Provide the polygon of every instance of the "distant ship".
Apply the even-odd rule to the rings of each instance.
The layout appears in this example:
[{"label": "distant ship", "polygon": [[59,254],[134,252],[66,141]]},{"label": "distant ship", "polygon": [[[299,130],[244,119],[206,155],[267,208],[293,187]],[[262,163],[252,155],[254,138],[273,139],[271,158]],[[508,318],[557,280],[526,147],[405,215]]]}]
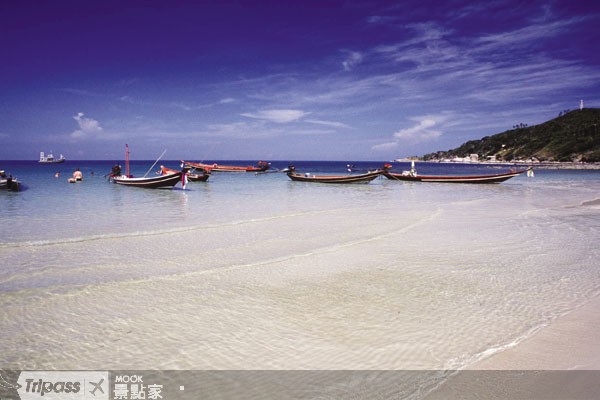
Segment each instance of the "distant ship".
[{"label": "distant ship", "polygon": [[61,153],[60,157],[56,160],[51,152],[47,155],[46,156],[44,152],[40,152],[39,164],[40,163],[61,163],[65,161],[66,159]]}]

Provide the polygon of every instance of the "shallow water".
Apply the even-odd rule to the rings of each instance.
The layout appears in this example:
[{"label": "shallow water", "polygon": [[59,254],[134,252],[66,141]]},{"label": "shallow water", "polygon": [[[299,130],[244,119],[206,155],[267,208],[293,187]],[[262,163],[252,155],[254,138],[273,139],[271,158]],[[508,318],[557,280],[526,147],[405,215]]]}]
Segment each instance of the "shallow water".
[{"label": "shallow water", "polygon": [[[499,185],[470,185],[407,183],[378,179],[368,185],[337,186],[292,182],[282,174],[214,173],[207,183],[190,183],[187,190],[145,190],[109,184],[101,176],[110,169],[110,162],[79,163],[86,178],[80,185],[65,182],[74,164],[65,164],[61,178],[53,178],[54,170],[29,163],[11,165],[11,169],[28,187],[21,193],[0,193],[4,210],[0,222],[0,354],[2,367],[40,369],[458,369],[510,346],[600,293],[600,252],[598,248],[600,173],[584,171],[536,171],[536,178],[518,177]],[[324,173],[344,171],[344,163],[295,163]],[[151,163],[137,163],[134,173],[142,176]],[[444,166],[426,165],[419,168],[435,170]]]}]

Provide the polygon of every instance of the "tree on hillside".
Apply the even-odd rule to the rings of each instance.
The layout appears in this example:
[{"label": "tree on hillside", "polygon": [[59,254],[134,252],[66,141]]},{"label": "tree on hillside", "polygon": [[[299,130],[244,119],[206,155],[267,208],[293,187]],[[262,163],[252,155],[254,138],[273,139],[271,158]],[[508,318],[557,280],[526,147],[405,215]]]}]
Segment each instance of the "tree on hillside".
[{"label": "tree on hillside", "polygon": [[541,161],[571,161],[600,162],[600,113],[600,109],[587,108],[580,110],[565,110],[560,112],[559,117],[538,125],[530,127],[523,123],[515,124],[511,130],[485,137],[479,140],[471,140],[454,149],[427,154],[423,158],[427,160],[460,157],[464,157],[470,154],[477,154],[483,159],[490,156],[505,160],[537,158]]}]

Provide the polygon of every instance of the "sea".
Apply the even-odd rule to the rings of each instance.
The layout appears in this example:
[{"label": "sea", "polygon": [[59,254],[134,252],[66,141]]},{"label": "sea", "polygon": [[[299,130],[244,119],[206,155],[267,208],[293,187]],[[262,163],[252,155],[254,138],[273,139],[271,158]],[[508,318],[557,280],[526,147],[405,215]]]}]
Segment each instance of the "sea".
[{"label": "sea", "polygon": [[[166,189],[142,189],[111,184],[106,177],[115,161],[67,161],[61,164],[40,164],[34,161],[2,161],[0,168],[22,181],[22,192],[0,192],[0,368],[39,370],[104,370],[117,369],[234,371],[337,371],[458,370],[512,347],[600,294],[600,170],[535,170],[533,178],[523,174],[500,184],[479,185],[391,181],[382,177],[364,185],[332,185],[291,181],[281,170],[293,163],[298,171],[322,174],[339,174],[377,169],[385,162],[300,161],[272,162],[272,174],[213,172],[209,180]],[[415,164],[421,174],[497,173],[509,170],[507,166],[425,163]],[[152,160],[131,162],[132,175],[155,174]],[[83,183],[67,183],[76,167],[84,173]],[[409,163],[393,163],[395,172],[410,169]],[[245,165],[256,161],[215,161],[222,164]],[[179,161],[160,160],[166,167],[179,168]]]}]

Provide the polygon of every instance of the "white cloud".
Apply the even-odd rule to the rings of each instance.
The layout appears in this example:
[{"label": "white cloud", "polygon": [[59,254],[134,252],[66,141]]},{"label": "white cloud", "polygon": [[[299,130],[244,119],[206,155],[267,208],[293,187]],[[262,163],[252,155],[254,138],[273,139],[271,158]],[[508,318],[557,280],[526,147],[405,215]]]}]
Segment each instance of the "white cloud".
[{"label": "white cloud", "polygon": [[271,122],[278,123],[287,123],[296,121],[300,119],[304,116],[309,114],[311,114],[300,110],[286,109],[271,109],[267,110],[264,110],[253,113],[245,113],[241,114],[242,116],[255,119],[264,120]]},{"label": "white cloud", "polygon": [[361,63],[363,59],[363,55],[361,53],[353,51],[346,52],[347,54],[346,58],[342,63],[342,65],[345,71],[349,71],[353,69],[357,65]]},{"label": "white cloud", "polygon": [[317,120],[311,119],[305,121],[308,123],[327,126],[337,128],[350,128],[350,126],[340,122],[333,121]]},{"label": "white cloud", "polygon": [[254,139],[264,137],[268,137],[272,135],[271,131],[266,129],[261,122],[233,122],[231,123],[219,123],[207,125],[207,130],[201,134],[204,136],[212,137],[235,138],[248,138],[250,132],[252,132],[252,136]]},{"label": "white cloud", "polygon": [[405,67],[414,73],[425,73],[429,71],[446,71],[464,67],[472,62],[468,49],[462,48],[462,42],[453,37],[453,32],[445,29],[434,23],[423,23],[421,24],[411,24],[406,27],[413,33],[412,37],[394,45],[382,45],[375,48],[374,53],[384,57],[384,59]]},{"label": "white cloud", "polygon": [[408,128],[402,129],[394,133],[394,137],[400,139],[409,139],[417,141],[422,141],[436,138],[442,135],[442,131],[430,129],[438,124],[434,118],[428,117],[423,117],[417,124],[413,126]]},{"label": "white cloud", "polygon": [[99,122],[91,118],[84,117],[83,113],[79,112],[76,116],[73,117],[77,122],[79,126],[79,129],[71,133],[71,138],[79,139],[94,135],[103,131],[103,129],[100,125]]},{"label": "white cloud", "polygon": [[375,151],[387,151],[396,149],[399,145],[399,141],[395,141],[393,142],[388,142],[372,146],[371,149]]},{"label": "white cloud", "polygon": [[413,144],[424,142],[435,139],[443,135],[440,128],[445,126],[452,125],[452,121],[447,123],[448,120],[455,119],[454,114],[450,112],[442,112],[441,114],[435,115],[428,115],[409,118],[416,123],[413,126],[402,129],[394,133],[391,141],[372,146],[371,149],[375,151],[386,151],[393,150],[398,147],[401,143],[405,143],[409,142]]},{"label": "white cloud", "polygon": [[[424,142],[435,139],[442,136],[442,131],[439,129],[441,124],[450,118],[451,114],[447,112],[445,112],[439,115],[428,115],[410,118],[413,121],[417,123],[412,126],[402,129],[394,133],[391,141],[374,145],[370,148],[375,151],[388,151],[396,149],[402,142],[404,144],[409,143],[414,144]],[[432,128],[437,127],[437,129]]]},{"label": "white cloud", "polygon": [[530,25],[522,28],[483,36],[476,41],[482,44],[485,51],[490,51],[500,47],[503,49],[510,49],[514,51],[514,47],[521,45],[529,46],[534,45],[542,39],[554,37],[569,29],[574,25],[581,22],[581,18],[572,18],[570,19],[553,21]]},{"label": "white cloud", "polygon": [[372,15],[374,16],[368,16],[366,20],[368,24],[379,25],[395,24],[398,20],[400,18],[396,17],[390,16]]}]

